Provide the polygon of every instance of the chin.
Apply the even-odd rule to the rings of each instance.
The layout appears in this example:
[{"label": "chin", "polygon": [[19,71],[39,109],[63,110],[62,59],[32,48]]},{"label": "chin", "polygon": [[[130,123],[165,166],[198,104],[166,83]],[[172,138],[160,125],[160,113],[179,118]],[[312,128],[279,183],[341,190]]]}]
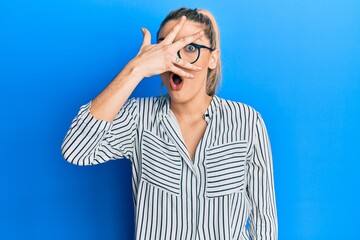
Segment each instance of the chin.
[{"label": "chin", "polygon": [[168,90],[168,95],[169,95],[171,100],[174,102],[180,103],[182,102],[186,102],[187,98],[188,98],[190,97],[186,96],[185,92],[181,91],[174,91]]}]

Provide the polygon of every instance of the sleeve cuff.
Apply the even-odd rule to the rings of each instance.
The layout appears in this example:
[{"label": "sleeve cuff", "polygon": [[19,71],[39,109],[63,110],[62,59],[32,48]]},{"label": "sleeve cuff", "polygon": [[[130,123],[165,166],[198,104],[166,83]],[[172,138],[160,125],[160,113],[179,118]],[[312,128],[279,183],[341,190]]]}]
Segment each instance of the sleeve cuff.
[{"label": "sleeve cuff", "polygon": [[111,129],[112,125],[113,124],[105,120],[101,120],[97,119],[91,114],[90,110],[91,106],[91,102],[90,102],[84,105],[80,108],[78,122],[82,122],[82,125],[85,126],[93,126],[90,128],[94,129],[98,129],[100,131],[108,131]]}]

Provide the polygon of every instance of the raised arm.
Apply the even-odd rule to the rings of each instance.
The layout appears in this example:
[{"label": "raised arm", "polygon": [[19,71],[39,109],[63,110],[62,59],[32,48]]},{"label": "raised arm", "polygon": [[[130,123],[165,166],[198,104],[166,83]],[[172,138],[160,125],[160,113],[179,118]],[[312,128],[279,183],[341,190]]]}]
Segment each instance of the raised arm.
[{"label": "raised arm", "polygon": [[180,76],[190,78],[194,76],[185,70],[200,70],[197,66],[184,61],[176,62],[177,51],[186,45],[200,38],[204,33],[200,32],[182,39],[176,42],[173,42],[176,36],[182,27],[187,18],[182,17],[173,28],[166,38],[158,44],[151,44],[151,33],[145,28],[142,29],[144,36],[143,42],[139,52],[135,58],[128,63],[125,67],[105,89],[92,101],[91,112],[95,118],[105,120],[111,122],[115,117],[123,105],[137,85],[144,77],[148,77],[170,71],[179,75]]},{"label": "raised arm", "polygon": [[78,114],[73,121],[69,130],[62,144],[62,154],[67,161],[78,165],[88,165],[101,163],[108,160],[126,157],[131,158],[132,156],[134,139],[137,125],[137,106],[136,101],[127,101],[132,92],[138,84],[143,78],[163,73],[163,72],[170,71],[187,78],[192,77],[188,70],[200,70],[197,66],[184,61],[176,61],[177,51],[188,44],[203,36],[202,31],[174,42],[176,36],[182,27],[187,18],[182,17],[176,24],[164,40],[157,44],[151,44],[151,37],[150,33],[147,29],[143,28],[144,39],[139,52],[123,69],[105,89],[90,103],[82,107]]}]

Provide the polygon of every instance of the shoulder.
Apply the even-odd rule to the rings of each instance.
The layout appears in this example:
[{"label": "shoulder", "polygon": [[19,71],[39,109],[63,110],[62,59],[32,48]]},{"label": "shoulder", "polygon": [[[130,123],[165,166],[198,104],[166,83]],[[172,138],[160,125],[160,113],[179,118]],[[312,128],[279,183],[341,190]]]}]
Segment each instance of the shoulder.
[{"label": "shoulder", "polygon": [[227,112],[232,113],[238,116],[238,117],[245,116],[248,118],[254,118],[256,119],[259,115],[258,111],[251,106],[247,104],[240,102],[227,99],[219,98],[220,99],[222,111],[226,111]]},{"label": "shoulder", "polygon": [[254,108],[253,107],[241,102],[232,101],[232,100],[221,99],[223,109],[224,113],[226,111],[233,113],[227,115],[232,115],[236,120],[239,124],[251,126],[251,129],[261,128],[262,129],[266,129],[266,126],[261,114]]},{"label": "shoulder", "polygon": [[249,105],[242,102],[235,101],[227,99],[219,98],[220,102],[219,107],[216,114],[219,124],[220,125],[224,125],[224,127],[218,129],[230,129],[230,131],[234,131],[236,133],[235,136],[240,136],[240,139],[245,140],[252,142],[252,139],[256,131],[257,126],[259,121],[260,115],[256,109]]}]

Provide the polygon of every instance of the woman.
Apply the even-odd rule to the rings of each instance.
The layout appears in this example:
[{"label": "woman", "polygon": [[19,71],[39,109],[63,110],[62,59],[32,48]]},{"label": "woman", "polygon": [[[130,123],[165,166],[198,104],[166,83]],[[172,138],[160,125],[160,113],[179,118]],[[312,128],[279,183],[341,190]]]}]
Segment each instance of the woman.
[{"label": "woman", "polygon": [[[157,44],[151,44],[150,32],[146,29],[142,29],[144,36],[141,48],[137,56],[131,60],[102,93],[82,108],[73,122],[63,142],[62,149],[65,160],[78,165],[91,165],[105,162],[112,159],[127,158],[132,161],[133,194],[136,211],[136,239],[277,239],[277,225],[271,152],[266,130],[260,115],[253,109],[247,105],[222,99],[214,94],[220,74],[220,44],[218,27],[212,15],[207,11],[203,10],[180,8],[170,13],[161,24],[157,37]],[[160,97],[133,99],[128,99],[133,90],[142,79],[159,73],[169,94]]]}]

